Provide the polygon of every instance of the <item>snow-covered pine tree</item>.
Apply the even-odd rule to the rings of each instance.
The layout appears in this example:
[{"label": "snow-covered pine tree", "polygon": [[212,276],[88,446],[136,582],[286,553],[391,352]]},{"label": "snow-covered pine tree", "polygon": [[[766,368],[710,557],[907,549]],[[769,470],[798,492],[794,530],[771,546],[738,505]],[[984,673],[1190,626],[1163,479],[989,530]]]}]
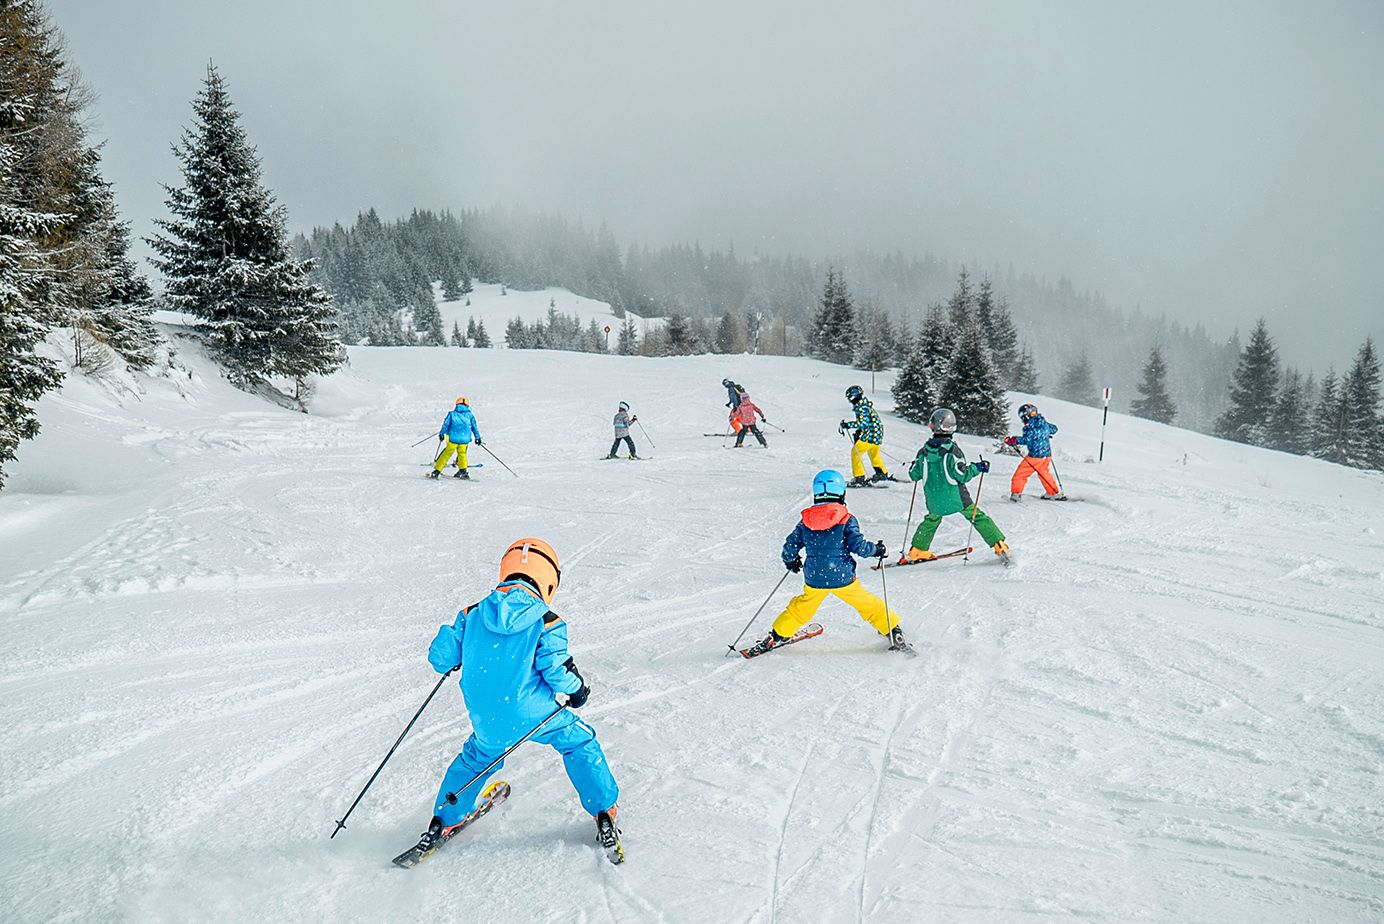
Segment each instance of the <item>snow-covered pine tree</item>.
[{"label": "snow-covered pine tree", "polygon": [[905,358],[891,391],[895,403],[894,412],[900,416],[915,423],[926,423],[937,402],[929,372],[928,358],[922,347],[921,338],[906,337],[900,348]]},{"label": "snow-covered pine tree", "polygon": [[976,312],[976,294],[970,283],[969,272],[963,267],[958,277],[957,288],[949,299],[946,306],[948,318],[953,327],[960,332],[974,319]]},{"label": "snow-covered pine tree", "polygon": [[881,309],[872,306],[856,310],[857,342],[853,363],[856,368],[868,370],[877,370],[889,368],[894,364],[897,347],[892,323],[887,313]]},{"label": "snow-covered pine tree", "polygon": [[732,311],[728,310],[723,313],[717,325],[715,340],[715,352],[722,354],[733,354],[745,352],[745,339],[744,326],[738,314]]},{"label": "snow-covered pine tree", "polygon": [[91,312],[91,323],[97,336],[124,358],[132,368],[145,368],[153,363],[156,351],[163,339],[152,322],[153,292],[146,278],[137,271],[135,263],[128,253],[130,238],[128,224],[112,220],[106,238],[105,257],[107,286],[105,297]]},{"label": "snow-covered pine tree", "polygon": [[689,316],[674,312],[669,318],[665,329],[661,351],[663,355],[689,355],[702,352],[700,345]]},{"label": "snow-covered pine tree", "polygon": [[932,385],[936,402],[947,407],[949,399],[944,390],[950,378],[951,367],[958,344],[958,332],[951,323],[943,306],[934,304],[928,307],[924,323],[917,337],[917,350],[921,352],[926,366],[927,376]]},{"label": "snow-covered pine tree", "polygon": [[1384,448],[1381,444],[1380,391],[1380,364],[1371,339],[1367,337],[1361,346],[1350,371],[1341,382],[1341,402],[1344,408],[1343,448],[1344,464],[1361,469],[1384,468]]},{"label": "snow-covered pine tree", "polygon": [[973,317],[962,330],[947,381],[941,390],[946,396],[946,405],[956,413],[959,431],[978,435],[1002,437],[1007,433],[1008,404],[1006,399],[1004,385],[991,357],[985,333]]},{"label": "snow-covered pine tree", "polygon": [[[454,320],[453,327],[450,336],[450,346],[463,348],[468,345],[467,339],[463,333],[459,325],[459,321]],[[474,327],[474,320],[471,325]]]},{"label": "snow-covered pine tree", "polygon": [[990,278],[986,277],[978,288],[976,299],[976,312],[983,329],[986,333],[993,360],[1007,388],[1015,388],[1018,377],[1019,343],[1018,335],[1007,300],[996,300]]},{"label": "snow-covered pine tree", "polygon": [[1132,404],[1131,413],[1135,416],[1170,425],[1176,415],[1176,404],[1167,392],[1166,381],[1167,369],[1160,346],[1155,344],[1143,369],[1142,378],[1138,386],[1138,396]]},{"label": "snow-covered pine tree", "polygon": [[636,355],[638,347],[638,334],[632,317],[626,317],[620,329],[617,344],[617,354],[624,356]]},{"label": "snow-covered pine tree", "polygon": [[485,328],[483,320],[477,322],[475,334],[471,341],[473,346],[477,348],[492,348],[492,342]]},{"label": "snow-covered pine tree", "polygon": [[1274,410],[1272,427],[1273,445],[1284,451],[1307,455],[1312,450],[1315,431],[1310,418],[1307,390],[1300,372],[1294,368],[1289,368],[1284,371],[1282,386]]},{"label": "snow-covered pine tree", "polygon": [[45,335],[45,326],[39,319],[33,298],[47,259],[38,242],[55,226],[60,217],[34,211],[16,198],[21,191],[11,180],[19,151],[9,142],[14,132],[21,131],[31,105],[29,98],[11,95],[7,86],[0,84],[0,141],[0,488],[5,480],[4,465],[16,458],[19,441],[32,438],[40,431],[35,406],[40,396],[60,383],[63,375],[52,361],[34,352]]},{"label": "snow-covered pine tree", "polygon": [[445,345],[441,314],[430,287],[417,289],[414,296],[413,322],[415,330],[419,332],[419,343],[428,346],[440,346]]},{"label": "snow-covered pine tree", "polygon": [[1228,439],[1265,447],[1271,443],[1269,425],[1276,400],[1280,375],[1276,349],[1268,332],[1265,321],[1261,318],[1256,324],[1249,341],[1241,353],[1231,386],[1230,406],[1216,423],[1216,435]]},{"label": "snow-covered pine tree", "polygon": [[198,318],[209,349],[234,383],[246,387],[265,384],[271,375],[288,375],[298,381],[308,371],[326,375],[344,361],[344,350],[336,336],[331,298],[306,278],[312,266],[294,261],[289,251],[284,212],[261,182],[259,159],[239,122],[222,77],[210,64],[204,85],[194,101],[195,122],[175,148],[185,182],[182,187],[165,186],[170,217],[155,222],[165,233],[147,239],[159,257],[155,262],[164,275],[166,296],[171,305]]},{"label": "snow-covered pine tree", "polygon": [[854,356],[858,334],[855,326],[853,305],[844,277],[834,269],[829,269],[817,310],[813,320],[810,348],[814,356],[838,364],[849,364]]},{"label": "snow-covered pine tree", "polygon": [[1057,391],[1058,397],[1071,402],[1091,406],[1100,404],[1088,355],[1084,350],[1065,369],[1059,382]]},{"label": "snow-covered pine tree", "polygon": [[1016,372],[1011,386],[1013,390],[1029,394],[1037,394],[1040,389],[1037,367],[1031,351],[1026,346],[1021,350],[1016,366]]},{"label": "snow-covered pine tree", "polygon": [[1342,400],[1340,383],[1334,369],[1329,369],[1322,381],[1319,396],[1313,412],[1314,443],[1311,453],[1313,457],[1342,464],[1346,457],[1346,406]]}]

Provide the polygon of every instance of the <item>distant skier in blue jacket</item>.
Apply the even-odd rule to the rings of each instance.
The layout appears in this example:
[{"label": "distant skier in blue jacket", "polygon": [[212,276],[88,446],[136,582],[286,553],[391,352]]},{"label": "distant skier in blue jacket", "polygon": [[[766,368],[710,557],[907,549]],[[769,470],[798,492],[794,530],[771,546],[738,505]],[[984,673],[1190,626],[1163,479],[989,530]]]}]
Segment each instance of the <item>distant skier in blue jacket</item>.
[{"label": "distant skier in blue jacket", "polygon": [[[792,599],[775,621],[769,635],[748,650],[751,655],[761,654],[790,638],[810,620],[829,593],[850,605],[895,648],[905,648],[906,644],[897,616],[880,598],[865,590],[855,575],[856,565],[853,556],[883,558],[886,553],[885,543],[865,540],[856,519],[844,504],[847,483],[843,475],[833,470],[823,470],[815,476],[812,484],[814,505],[802,511],[801,521],[785,541],[780,557],[790,572],[804,572],[805,585],[802,594]],[[806,549],[806,563],[798,556]]]},{"label": "distant skier in blue jacket", "polygon": [[468,445],[474,440],[477,445],[483,445],[474,414],[471,410],[468,399],[464,396],[456,398],[455,408],[445,416],[439,431],[439,451],[432,470],[426,477],[437,479],[450,459],[455,455],[457,468],[454,478],[469,479],[467,456]]},{"label": "distant skier in blue jacket", "polygon": [[581,708],[591,693],[568,651],[567,624],[549,608],[561,577],[557,553],[544,541],[527,537],[511,544],[500,562],[501,583],[485,599],[460,611],[453,624],[441,626],[429,649],[429,663],[441,674],[461,666],[460,688],[474,729],[442,780],[430,825],[419,846],[425,850],[473,811],[489,777],[503,766],[503,762],[468,786],[467,782],[537,725],[542,728],[528,740],[549,745],[562,754],[565,768],[584,809],[596,819],[598,839],[607,850],[619,850],[619,832],[615,825],[618,789],[593,728],[567,709],[544,722],[557,708],[556,694],[567,694],[566,707]]},{"label": "distant skier in blue jacket", "polygon": [[1047,421],[1033,404],[1024,404],[1018,410],[1018,415],[1023,424],[1023,432],[1019,437],[1009,436],[1003,442],[1012,447],[1023,445],[1027,450],[1027,454],[1016,469],[1011,479],[1011,501],[1020,500],[1030,475],[1037,474],[1045,492],[1042,499],[1067,500],[1051,470],[1051,437],[1058,432],[1058,427]]}]

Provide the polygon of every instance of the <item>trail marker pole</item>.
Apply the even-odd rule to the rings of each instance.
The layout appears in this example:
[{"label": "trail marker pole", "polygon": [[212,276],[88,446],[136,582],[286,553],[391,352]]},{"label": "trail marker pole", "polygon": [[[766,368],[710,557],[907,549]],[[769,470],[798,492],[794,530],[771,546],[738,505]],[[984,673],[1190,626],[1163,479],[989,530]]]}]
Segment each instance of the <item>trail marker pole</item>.
[{"label": "trail marker pole", "polygon": [[1103,461],[1103,453],[1106,425],[1108,418],[1108,412],[1111,395],[1111,387],[1104,387],[1103,398],[1104,407],[1102,419],[1101,435],[1098,461]]}]

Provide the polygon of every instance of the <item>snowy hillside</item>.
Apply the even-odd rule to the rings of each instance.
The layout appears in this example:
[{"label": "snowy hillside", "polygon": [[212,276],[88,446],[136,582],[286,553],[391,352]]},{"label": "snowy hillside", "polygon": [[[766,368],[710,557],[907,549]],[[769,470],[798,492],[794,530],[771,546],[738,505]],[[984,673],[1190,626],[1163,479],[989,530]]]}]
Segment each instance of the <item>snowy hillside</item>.
[{"label": "snowy hillside", "polygon": [[[888,596],[922,655],[903,661],[839,602],[822,607],[823,637],[751,662],[722,655],[783,572],[777,556],[817,468],[846,465],[842,393],[858,373],[804,359],[707,356],[669,359],[454,349],[352,349],[350,367],[322,384],[310,417],[234,392],[184,346],[195,381],[154,383],[140,399],[76,377],[42,404],[43,435],[26,446],[0,501],[0,908],[13,921],[946,921],[1380,921],[1384,909],[1384,478],[1112,416],[1104,464],[1095,464],[1099,412],[1043,399],[1070,504],[1004,500],[1014,460],[998,457],[981,499],[1010,539],[1018,565],[1003,569],[990,553],[889,573]],[[338,838],[327,835],[435,681],[424,654],[437,626],[490,589],[504,545],[528,533],[547,538],[563,556],[564,583],[554,607],[568,619],[574,656],[595,690],[582,715],[596,726],[620,785],[627,864],[606,864],[553,751],[529,745],[500,774],[515,787],[509,803],[412,872],[388,865],[424,829],[438,781],[470,727],[453,684],[440,693]],[[522,476],[512,477],[481,451],[474,483],[423,479],[437,423],[459,393],[470,396],[488,444]],[[722,449],[724,375],[744,383],[775,424],[768,449]],[[850,494],[866,534],[897,549],[905,530],[909,485]],[[603,462],[618,400],[629,400],[657,445],[634,433],[650,462]],[[886,415],[886,451],[910,459],[923,432]],[[497,336],[521,299],[512,292],[485,322]],[[754,629],[761,634],[798,581],[791,577]],[[965,530],[949,520],[934,547],[958,546]],[[447,326],[480,308],[443,305]],[[972,456],[990,441],[962,440]]]},{"label": "snowy hillside", "polygon": [[[609,304],[581,296],[560,288],[525,291],[477,282],[473,292],[454,301],[442,301],[440,286],[435,286],[435,296],[438,300],[444,331],[450,333],[454,322],[465,332],[469,318],[483,322],[496,347],[505,346],[505,326],[517,316],[529,324],[547,318],[550,306],[562,314],[578,317],[584,326],[594,319],[601,326],[610,328],[610,347],[614,349],[623,320],[615,316]],[[641,338],[662,326],[664,318],[645,318],[629,313]]]}]

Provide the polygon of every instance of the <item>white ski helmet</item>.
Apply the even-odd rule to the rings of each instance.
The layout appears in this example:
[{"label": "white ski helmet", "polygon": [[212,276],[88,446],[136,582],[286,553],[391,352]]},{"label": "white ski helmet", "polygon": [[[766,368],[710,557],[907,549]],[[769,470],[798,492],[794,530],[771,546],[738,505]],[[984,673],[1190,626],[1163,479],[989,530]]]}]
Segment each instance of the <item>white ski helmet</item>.
[{"label": "white ski helmet", "polygon": [[942,435],[950,435],[955,432],[957,425],[957,420],[953,411],[947,408],[939,407],[934,410],[930,416],[929,425],[933,432]]}]

